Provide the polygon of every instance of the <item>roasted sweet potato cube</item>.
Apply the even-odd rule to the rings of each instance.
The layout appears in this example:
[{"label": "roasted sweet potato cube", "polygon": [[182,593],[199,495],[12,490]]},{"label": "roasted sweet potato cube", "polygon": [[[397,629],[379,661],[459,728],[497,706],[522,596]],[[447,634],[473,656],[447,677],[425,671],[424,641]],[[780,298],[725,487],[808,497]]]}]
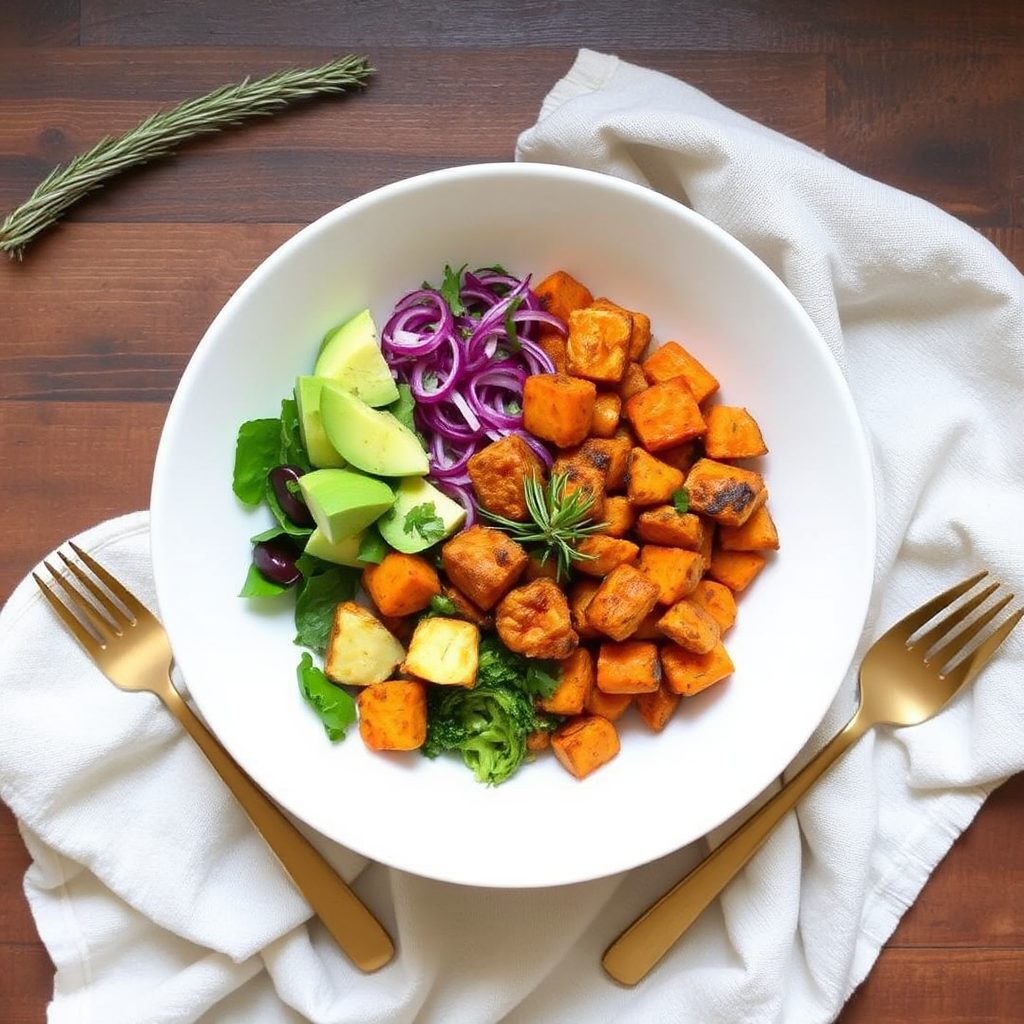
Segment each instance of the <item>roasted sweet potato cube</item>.
[{"label": "roasted sweet potato cube", "polygon": [[672,605],[693,591],[705,571],[704,561],[699,553],[682,548],[645,544],[640,548],[638,567],[659,589],[658,603],[665,605]]},{"label": "roasted sweet potato cube", "polygon": [[523,425],[528,432],[561,448],[566,448],[580,443],[589,434],[597,392],[596,385],[591,381],[559,373],[549,374],[534,374],[527,377],[523,389]]},{"label": "roasted sweet potato cube", "polygon": [[551,359],[555,372],[566,373],[566,339],[565,334],[555,328],[545,327],[538,332],[536,343],[547,355]]},{"label": "roasted sweet potato cube", "polygon": [[685,477],[683,472],[661,461],[641,447],[635,447],[630,453],[627,475],[626,493],[631,503],[637,507],[662,505],[670,501],[675,493],[682,487]]},{"label": "roasted sweet potato cube", "polygon": [[662,675],[658,644],[650,641],[628,640],[604,642],[600,645],[596,665],[595,682],[598,689],[605,693],[634,695],[656,690],[660,684]]},{"label": "roasted sweet potato cube", "polygon": [[703,453],[700,439],[692,439],[692,440],[658,451],[657,456],[660,460],[680,470],[685,474]]},{"label": "roasted sweet potato cube", "polygon": [[768,493],[763,477],[753,470],[707,458],[703,458],[697,461],[686,476],[684,485],[689,497],[690,510],[705,516],[722,525],[737,526],[745,522],[754,511],[766,501]]},{"label": "roasted sweet potato cube", "polygon": [[418,749],[426,741],[427,711],[426,688],[422,682],[410,680],[391,680],[372,684],[362,689],[357,696],[357,703],[360,737],[369,749],[377,751],[406,751]]},{"label": "roasted sweet potato cube", "polygon": [[551,742],[551,732],[545,729],[541,729],[527,734],[526,743],[527,750],[533,753],[537,753],[549,749]]},{"label": "roasted sweet potato cube", "polygon": [[572,311],[591,305],[594,300],[590,290],[565,270],[557,270],[533,286],[532,290],[545,310],[567,322]]},{"label": "roasted sweet potato cube", "polygon": [[611,301],[606,297],[600,297],[595,299],[591,305],[596,308],[600,308],[621,310],[628,313],[632,319],[632,326],[629,349],[629,360],[638,361],[643,357],[651,339],[651,324],[650,317],[644,313],[629,309]]},{"label": "roasted sweet potato cube", "polygon": [[741,526],[722,526],[718,528],[717,542],[722,551],[758,551],[777,550],[780,545],[778,532],[767,505],[760,505]]},{"label": "roasted sweet potato cube", "polygon": [[582,577],[573,582],[568,594],[571,622],[574,628],[581,639],[594,639],[600,635],[587,621],[586,612],[590,602],[600,586],[601,579]]},{"label": "roasted sweet potato cube", "polygon": [[544,557],[543,553],[530,552],[529,559],[526,568],[519,582],[529,582],[537,579],[546,578],[557,582],[558,574],[558,563],[554,557]]},{"label": "roasted sweet potato cube", "polygon": [[386,680],[401,662],[405,653],[403,645],[372,611],[353,601],[342,601],[335,607],[324,655],[324,670],[329,679],[338,684],[363,686]]},{"label": "roasted sweet potato cube", "polygon": [[566,341],[566,370],[568,374],[603,383],[617,383],[621,380],[628,361],[630,338],[632,331],[632,316],[622,309],[602,309],[592,306],[569,313],[569,331]]},{"label": "roasted sweet potato cube", "polygon": [[650,452],[655,452],[679,445],[703,434],[706,428],[699,406],[682,378],[674,378],[646,388],[630,397],[625,404],[626,415],[642,446]]},{"label": "roasted sweet potato cube", "polygon": [[657,606],[643,618],[634,631],[627,639],[662,642],[665,640],[665,635],[657,625],[664,612],[664,606],[656,605]]},{"label": "roasted sweet potato cube", "polygon": [[475,524],[455,535],[443,545],[441,551],[442,563],[450,581],[478,607],[485,611],[491,610],[505,593],[516,583],[526,568],[528,554],[522,546],[501,531],[490,527]]},{"label": "roasted sweet potato cube", "polygon": [[643,572],[629,564],[622,564],[613,569],[601,582],[586,609],[586,618],[589,625],[603,634],[615,640],[624,640],[633,634],[646,615],[659,603],[660,587]]},{"label": "roasted sweet potato cube", "polygon": [[[627,439],[623,437],[601,438],[589,437],[576,448],[571,450],[574,456],[603,472],[605,489],[609,493],[620,491],[625,484],[629,457],[632,447]],[[557,458],[556,465],[561,461]]]},{"label": "roasted sweet potato cube", "polygon": [[671,340],[666,342],[649,355],[643,364],[645,375],[651,384],[657,384],[672,379],[680,378],[684,379],[691,393],[699,405],[718,390],[719,382],[712,373],[679,343]]},{"label": "roasted sweet potato cube", "polygon": [[643,372],[642,365],[638,362],[630,361],[625,368],[623,375],[615,389],[623,403],[627,403],[630,398],[648,388],[649,384]]},{"label": "roasted sweet potato cube", "polygon": [[672,692],[663,682],[657,690],[647,693],[635,695],[634,702],[638,712],[643,721],[655,732],[662,732],[675,713],[681,700],[681,696]]},{"label": "roasted sweet potato cube", "polygon": [[421,611],[428,607],[432,598],[441,593],[441,582],[435,567],[421,555],[389,551],[379,563],[367,566],[361,574],[362,587],[383,616],[400,617]]},{"label": "roasted sweet potato cube", "polygon": [[621,718],[629,708],[634,699],[634,695],[626,693],[614,694],[602,692],[595,684],[591,689],[586,699],[584,710],[585,714],[599,715],[613,722]]},{"label": "roasted sweet potato cube", "polygon": [[639,546],[630,540],[616,538],[602,534],[594,534],[585,538],[576,545],[576,550],[585,557],[573,562],[574,569],[581,574],[597,577],[604,577],[620,564],[633,564],[639,555]]},{"label": "roasted sweet potato cube", "polygon": [[756,552],[736,551],[725,551],[717,547],[712,553],[707,573],[711,578],[723,584],[735,593],[745,590],[766,565],[766,557]]},{"label": "roasted sweet potato cube", "polygon": [[468,460],[467,469],[478,504],[494,514],[518,521],[526,521],[529,516],[524,494],[524,482],[533,478],[543,482],[546,478],[546,468],[540,457],[519,434],[510,434],[487,445]]},{"label": "roasted sweet potato cube", "polygon": [[707,456],[717,459],[739,459],[756,457],[766,454],[768,450],[757,422],[746,408],[720,405],[712,405],[705,411],[706,432],[704,436],[704,445]]},{"label": "roasted sweet potato cube", "polygon": [[602,519],[607,524],[602,532],[609,536],[617,538],[623,538],[634,528],[636,521],[636,510],[627,497],[622,495],[610,495],[605,498]]},{"label": "roasted sweet potato cube", "polygon": [[737,608],[735,596],[732,590],[724,584],[712,579],[705,577],[697,585],[687,599],[707,611],[719,624],[720,631],[723,635],[736,622]]},{"label": "roasted sweet potato cube", "polygon": [[685,696],[693,695],[730,676],[734,670],[733,661],[720,641],[710,652],[701,654],[686,650],[674,644],[667,644],[661,648],[661,660],[665,683],[670,691]]},{"label": "roasted sweet potato cube", "polygon": [[480,631],[476,625],[465,620],[436,616],[430,616],[419,619],[401,667],[401,672],[438,685],[470,687],[475,686],[479,660]]},{"label": "roasted sweet potato cube", "polygon": [[664,504],[651,508],[642,510],[637,517],[636,530],[637,534],[644,542],[665,546],[675,546],[696,550],[700,549],[707,531],[705,520],[694,513],[681,513],[672,504]]},{"label": "roasted sweet potato cube", "polygon": [[568,716],[582,714],[587,696],[594,685],[594,665],[592,653],[586,647],[578,647],[569,657],[561,660],[559,666],[561,674],[559,684],[549,697],[542,698],[537,702],[543,710],[551,714]]},{"label": "roasted sweet potato cube", "polygon": [[591,435],[602,438],[608,438],[613,436],[620,422],[622,407],[622,397],[614,392],[602,391],[596,395],[590,431]]},{"label": "roasted sweet potato cube", "polygon": [[595,522],[602,522],[605,491],[606,469],[586,454],[581,447],[564,450],[554,459],[551,470],[552,476],[561,476],[563,480],[563,495],[567,497],[578,492],[582,495],[580,501],[589,501],[588,517]]},{"label": "roasted sweet potato cube", "polygon": [[578,645],[579,637],[572,627],[569,606],[564,592],[553,580],[541,578],[511,589],[500,601],[495,612],[495,628],[502,642],[511,650],[531,658],[560,660],[569,656]]},{"label": "roasted sweet potato cube", "polygon": [[684,598],[669,607],[659,621],[658,626],[664,635],[684,649],[698,653],[706,653],[713,649],[721,638],[721,629],[716,619],[707,611],[694,602]]},{"label": "roasted sweet potato cube", "polygon": [[462,618],[473,623],[483,630],[493,628],[493,616],[490,612],[480,609],[464,594],[456,587],[448,583],[442,583],[442,597],[451,602],[454,617]]},{"label": "roasted sweet potato cube", "polygon": [[557,729],[552,736],[551,746],[559,762],[577,779],[584,778],[616,756],[620,749],[620,743],[617,731],[611,721],[598,715],[581,715],[571,719]]}]

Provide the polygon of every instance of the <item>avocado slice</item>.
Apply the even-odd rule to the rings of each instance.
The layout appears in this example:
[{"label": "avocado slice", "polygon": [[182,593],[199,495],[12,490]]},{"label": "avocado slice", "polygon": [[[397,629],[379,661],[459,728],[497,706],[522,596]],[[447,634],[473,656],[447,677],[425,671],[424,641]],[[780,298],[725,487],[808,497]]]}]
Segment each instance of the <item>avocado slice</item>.
[{"label": "avocado slice", "polygon": [[335,382],[324,380],[320,397],[320,416],[327,438],[338,453],[352,466],[367,473],[387,477],[421,476],[427,473],[429,466],[428,456],[416,434],[389,412],[373,408]]},{"label": "avocado slice", "polygon": [[358,554],[365,534],[362,530],[333,543],[327,539],[326,534],[317,526],[307,539],[304,551],[317,558],[340,565],[357,568],[365,568],[369,563],[360,559]]},{"label": "avocado slice", "polygon": [[320,394],[324,379],[313,376],[304,375],[297,378],[294,390],[298,415],[300,434],[311,464],[317,468],[340,468],[345,466],[345,460],[335,449],[328,439],[322,423],[320,411]]},{"label": "avocado slice", "polygon": [[382,538],[395,550],[405,553],[418,552],[456,532],[465,522],[466,510],[458,503],[440,491],[429,481],[422,477],[408,477],[401,480],[396,489],[394,505],[376,522]]},{"label": "avocado slice", "polygon": [[313,375],[334,381],[372,407],[385,406],[395,401],[399,394],[397,385],[380,347],[377,329],[369,309],[365,309],[355,316],[329,331],[323,340],[314,366]]},{"label": "avocado slice", "polygon": [[385,482],[347,468],[321,468],[302,475],[298,481],[298,486],[316,524],[328,542],[335,544],[358,533],[375,520],[394,504],[394,492]]}]

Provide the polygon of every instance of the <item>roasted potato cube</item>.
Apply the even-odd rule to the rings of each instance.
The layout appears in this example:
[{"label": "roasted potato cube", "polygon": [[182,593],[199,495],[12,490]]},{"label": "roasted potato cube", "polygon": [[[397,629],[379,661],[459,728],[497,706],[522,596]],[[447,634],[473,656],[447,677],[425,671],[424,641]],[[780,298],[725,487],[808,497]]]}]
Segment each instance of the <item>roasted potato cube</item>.
[{"label": "roasted potato cube", "polygon": [[400,617],[421,611],[428,607],[432,598],[441,594],[441,583],[437,571],[427,559],[420,555],[389,551],[379,563],[367,566],[362,572],[361,581],[363,588],[375,606],[383,616]]},{"label": "roasted potato cube", "polygon": [[699,654],[673,644],[664,645],[661,650],[661,661],[666,685],[671,692],[686,696],[693,695],[726,678],[734,672],[734,664],[720,641],[710,652]]},{"label": "roasted potato cube", "polygon": [[537,297],[542,308],[567,322],[571,312],[593,304],[593,296],[590,290],[565,270],[557,270],[533,286],[532,290]]},{"label": "roasted potato cube", "polygon": [[514,588],[505,595],[497,606],[495,616],[495,628],[502,642],[511,650],[532,658],[561,660],[569,656],[579,643],[579,636],[572,627],[568,601],[562,589],[550,579],[542,578]]},{"label": "roasted potato cube", "polygon": [[724,584],[712,579],[705,577],[697,585],[687,598],[709,613],[718,623],[722,635],[735,623],[737,615],[737,606],[735,596],[732,590]]},{"label": "roasted potato cube", "polygon": [[700,549],[707,531],[705,521],[693,512],[680,513],[671,503],[642,510],[637,517],[636,530],[638,536],[645,542],[665,546],[675,546],[696,550]]},{"label": "roasted potato cube", "polygon": [[624,640],[632,635],[646,616],[657,605],[661,589],[645,573],[629,564],[622,564],[613,569],[603,580],[587,606],[586,619],[590,627],[615,640]]},{"label": "roasted potato cube", "polygon": [[662,732],[675,712],[682,699],[681,695],[673,693],[663,682],[656,691],[636,695],[634,700],[638,712],[643,721],[655,732]]},{"label": "roasted potato cube", "polygon": [[657,690],[661,682],[662,672],[658,644],[649,641],[628,640],[619,642],[612,641],[601,644],[598,653],[595,677],[596,687],[605,693],[618,694],[639,694]]},{"label": "roasted potato cube", "polygon": [[705,571],[704,561],[700,553],[681,548],[645,544],[640,549],[638,567],[659,590],[658,602],[665,605],[672,605],[693,591]]},{"label": "roasted potato cube", "polygon": [[561,448],[566,448],[579,444],[589,433],[597,394],[596,385],[591,381],[559,373],[549,374],[534,374],[527,377],[523,389],[523,426],[528,432]]},{"label": "roasted potato cube", "polygon": [[569,330],[566,342],[566,369],[568,374],[601,383],[616,383],[621,380],[627,364],[632,326],[632,316],[622,309],[602,309],[591,306],[569,313]]},{"label": "roasted potato cube", "polygon": [[685,477],[683,472],[663,462],[640,446],[631,450],[627,475],[626,493],[631,503],[637,507],[661,505],[671,501],[674,494],[682,487]]},{"label": "roasted potato cube", "polygon": [[721,638],[721,629],[716,619],[707,611],[696,603],[685,598],[670,606],[658,622],[659,629],[670,639],[684,649],[698,653],[706,653],[713,649]]},{"label": "roasted potato cube", "polygon": [[403,673],[440,685],[472,687],[476,684],[479,655],[480,631],[476,625],[466,620],[435,616],[421,618],[416,626],[401,668]]},{"label": "roasted potato cube", "polygon": [[704,414],[707,430],[704,436],[705,454],[714,459],[739,459],[756,457],[766,454],[768,450],[757,422],[746,408],[720,405],[711,405]]},{"label": "roasted potato cube", "polygon": [[651,339],[651,324],[650,317],[644,313],[628,309],[616,303],[605,297],[598,297],[590,304],[594,308],[621,310],[631,315],[632,325],[629,348],[629,358],[634,361],[640,360],[645,353]]},{"label": "roasted potato cube", "polygon": [[594,684],[594,669],[593,656],[587,648],[580,646],[566,659],[560,661],[561,676],[559,684],[549,697],[539,699],[538,704],[543,710],[551,714],[567,716],[582,714],[586,699]]},{"label": "roasted potato cube", "polygon": [[756,509],[766,502],[768,493],[763,477],[753,470],[703,457],[695,463],[686,476],[684,485],[688,493],[690,510],[705,516],[722,525],[737,526],[745,522]]},{"label": "roasted potato cube", "polygon": [[695,357],[676,341],[667,341],[647,357],[643,364],[645,375],[652,385],[676,378],[684,379],[691,393],[699,405],[718,390],[720,382]]},{"label": "roasted potato cube", "polygon": [[478,502],[486,510],[516,521],[526,521],[529,517],[524,492],[524,482],[532,478],[542,482],[546,479],[545,466],[539,456],[519,434],[510,434],[484,447],[467,461],[467,470]]},{"label": "roasted potato cube", "polygon": [[485,611],[491,610],[501,598],[518,580],[526,568],[529,556],[523,547],[501,531],[490,527],[475,524],[455,535],[442,546],[441,553],[442,563],[450,581],[478,607]]},{"label": "roasted potato cube", "polygon": [[596,395],[590,431],[594,437],[607,438],[612,437],[620,422],[622,406],[622,398],[614,392],[600,392]]},{"label": "roasted potato cube", "polygon": [[766,505],[760,505],[741,526],[721,526],[718,531],[717,542],[723,551],[756,551],[777,550],[780,546],[778,532],[771,515]]},{"label": "roasted potato cube", "polygon": [[585,575],[597,577],[604,577],[618,565],[635,563],[639,554],[639,546],[630,540],[616,538],[603,534],[594,534],[586,537],[576,545],[576,550],[586,557],[574,561],[573,565],[576,571]]},{"label": "roasted potato cube", "polygon": [[371,611],[353,601],[343,601],[336,605],[324,655],[324,672],[333,682],[344,685],[366,686],[387,679],[406,654],[401,643]]},{"label": "roasted potato cube", "polygon": [[642,446],[651,453],[676,446],[704,434],[706,427],[699,406],[685,382],[680,378],[674,378],[646,388],[630,397],[625,404],[626,414]]},{"label": "roasted potato cube", "polygon": [[361,690],[357,697],[360,737],[369,749],[377,751],[407,751],[417,749],[425,743],[427,727],[427,709],[426,690],[423,683],[411,680],[392,680],[372,684]]},{"label": "roasted potato cube", "polygon": [[618,733],[610,720],[597,715],[581,715],[573,718],[558,728],[552,736],[551,746],[559,762],[577,779],[584,778],[616,756],[620,749]]},{"label": "roasted potato cube", "polygon": [[766,557],[756,552],[728,551],[716,548],[712,553],[707,573],[711,578],[723,584],[736,593],[745,590],[766,565]]}]

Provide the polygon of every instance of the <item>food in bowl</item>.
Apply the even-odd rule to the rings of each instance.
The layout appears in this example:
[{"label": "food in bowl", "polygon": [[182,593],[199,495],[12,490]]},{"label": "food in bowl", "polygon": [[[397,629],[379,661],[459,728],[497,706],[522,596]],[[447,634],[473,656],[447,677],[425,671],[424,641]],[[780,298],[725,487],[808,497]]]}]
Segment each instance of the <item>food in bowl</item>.
[{"label": "food in bowl", "polygon": [[[594,294],[566,270],[553,271],[536,284],[496,267],[473,270],[446,268],[441,285],[410,290],[390,314],[380,338],[368,308],[344,321],[324,336],[311,375],[300,374],[278,417],[245,422],[238,431],[233,488],[243,503],[268,507],[276,524],[252,537],[253,555],[242,597],[295,591],[300,689],[335,742],[355,723],[368,749],[389,752],[458,753],[479,782],[497,786],[548,749],[571,775],[582,780],[620,754],[619,719],[633,707],[650,731],[662,732],[683,700],[727,679],[735,669],[722,637],[736,621],[737,601],[779,546],[764,478],[750,463],[768,453],[757,420],[743,407],[722,405],[716,376],[675,339],[652,345],[651,318]],[[353,602],[358,588],[368,608]]]}]

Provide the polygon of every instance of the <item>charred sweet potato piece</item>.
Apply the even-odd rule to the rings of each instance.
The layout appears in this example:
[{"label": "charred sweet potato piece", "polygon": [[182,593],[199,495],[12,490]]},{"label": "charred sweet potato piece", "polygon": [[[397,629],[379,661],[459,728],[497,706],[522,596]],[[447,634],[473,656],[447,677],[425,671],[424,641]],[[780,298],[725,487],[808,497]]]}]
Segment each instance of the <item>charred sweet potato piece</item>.
[{"label": "charred sweet potato piece", "polygon": [[601,383],[616,383],[621,380],[627,364],[632,326],[632,316],[622,309],[598,308],[592,306],[569,313],[569,331],[566,341],[566,373]]},{"label": "charred sweet potato piece", "polygon": [[573,653],[560,661],[559,666],[561,674],[559,684],[549,697],[540,699],[537,704],[548,713],[567,716],[583,714],[586,699],[594,684],[594,666],[592,653],[586,647],[578,647]]},{"label": "charred sweet potato piece", "polygon": [[576,550],[586,557],[573,562],[574,570],[587,576],[604,577],[618,565],[634,563],[639,555],[639,546],[630,540],[616,538],[602,534],[594,534],[585,538],[576,545]]},{"label": "charred sweet potato piece", "polygon": [[681,696],[672,692],[663,682],[657,690],[648,693],[638,694],[634,699],[635,705],[642,720],[655,732],[662,732],[675,712],[681,700]]},{"label": "charred sweet potato piece", "polygon": [[438,573],[428,560],[420,555],[389,551],[379,563],[367,566],[361,574],[362,587],[383,616],[400,617],[424,610],[430,603],[431,599],[441,593],[441,583]]},{"label": "charred sweet potato piece", "polygon": [[[620,491],[625,484],[629,457],[632,447],[627,439],[623,437],[602,438],[590,437],[570,452],[573,458],[600,470],[603,474],[605,490],[610,493]],[[560,459],[556,459],[556,464],[560,464]]]},{"label": "charred sweet potato piece", "polygon": [[661,683],[662,673],[658,644],[649,641],[627,640],[605,642],[600,645],[596,665],[595,682],[598,689],[605,693],[618,694],[639,694],[656,690]]},{"label": "charred sweet potato piece", "polygon": [[680,378],[673,378],[646,388],[631,396],[625,403],[626,414],[642,446],[652,453],[679,445],[703,434],[706,428],[699,406],[685,382]]},{"label": "charred sweet potato piece", "polygon": [[542,578],[513,588],[500,600],[495,612],[495,628],[502,642],[511,650],[531,658],[560,660],[569,656],[579,643],[579,636],[572,627],[569,606],[564,592],[553,580]]},{"label": "charred sweet potato piece", "polygon": [[596,395],[590,431],[593,436],[603,438],[608,438],[613,436],[620,422],[622,406],[622,398],[614,392],[602,391]]},{"label": "charred sweet potato piece", "polygon": [[649,355],[643,364],[645,375],[651,384],[657,384],[672,379],[682,378],[686,383],[691,393],[699,405],[719,389],[719,382],[713,374],[679,343],[671,340],[666,342]]},{"label": "charred sweet potato piece", "polygon": [[706,531],[705,521],[693,512],[680,513],[672,504],[664,504],[641,511],[637,518],[636,530],[639,537],[645,542],[659,545],[683,547],[696,551],[701,547]]},{"label": "charred sweet potato piece", "polygon": [[707,611],[694,602],[684,598],[669,607],[658,622],[659,629],[672,641],[687,650],[699,653],[706,653],[713,649],[721,638],[721,629],[716,619]]},{"label": "charred sweet potato piece", "polygon": [[485,611],[491,610],[505,593],[516,583],[526,568],[528,555],[521,545],[501,531],[490,527],[475,524],[455,535],[442,546],[441,553],[442,563],[450,581],[478,607]]},{"label": "charred sweet potato piece", "polygon": [[467,470],[479,505],[494,514],[518,521],[526,521],[529,516],[524,494],[524,481],[534,478],[542,482],[546,479],[546,468],[540,457],[519,434],[510,434],[487,445],[468,460]]},{"label": "charred sweet potato piece", "polygon": [[617,731],[611,721],[598,715],[582,715],[573,718],[558,728],[552,736],[551,747],[560,763],[577,779],[584,778],[616,756],[621,748]]},{"label": "charred sweet potato piece", "polygon": [[626,493],[631,503],[636,507],[662,505],[670,501],[675,493],[682,487],[685,477],[683,472],[661,461],[641,447],[636,447],[630,452],[627,476]]},{"label": "charred sweet potato piece", "polygon": [[741,526],[721,526],[718,531],[717,542],[723,551],[756,551],[777,550],[780,545],[778,532],[767,505],[760,505]]},{"label": "charred sweet potato piece", "polygon": [[597,297],[591,305],[595,308],[599,308],[620,310],[630,314],[632,321],[629,349],[629,359],[635,361],[640,360],[645,353],[651,339],[651,324],[650,317],[645,313],[629,309],[611,301],[606,297]]},{"label": "charred sweet potato piece", "polygon": [[704,436],[704,445],[707,456],[717,459],[739,459],[756,457],[766,454],[768,450],[757,422],[746,408],[720,405],[712,405],[705,411],[706,432]]},{"label": "charred sweet potato piece", "polygon": [[586,621],[592,628],[615,640],[624,640],[633,634],[643,619],[659,603],[660,587],[643,572],[629,564],[622,564],[613,569],[601,582],[586,609]]},{"label": "charred sweet potato piece", "polygon": [[427,718],[426,688],[422,682],[409,680],[391,680],[372,684],[362,689],[357,696],[357,704],[360,736],[369,749],[377,751],[408,751],[420,748],[426,740]]},{"label": "charred sweet potato piece", "polygon": [[581,447],[564,450],[554,459],[551,470],[552,477],[559,476],[563,477],[563,495],[567,497],[577,492],[581,493],[581,500],[589,500],[588,517],[595,522],[603,521],[607,459],[602,462],[588,457]]},{"label": "charred sweet potato piece", "polygon": [[703,458],[697,461],[686,476],[684,485],[688,493],[690,510],[705,516],[722,525],[737,526],[745,522],[754,511],[766,501],[768,492],[763,477],[753,470],[707,458]]},{"label": "charred sweet potato piece", "polygon": [[703,574],[705,566],[702,556],[697,552],[682,548],[646,544],[640,547],[638,569],[657,586],[659,593],[658,602],[665,605],[672,605],[693,591]]},{"label": "charred sweet potato piece", "polygon": [[707,573],[711,578],[723,584],[736,593],[745,590],[766,565],[766,557],[756,552],[734,551],[725,551],[717,547],[712,553]]},{"label": "charred sweet potato piece", "polygon": [[596,385],[591,381],[559,373],[549,374],[535,374],[527,377],[523,389],[523,425],[528,432],[561,448],[577,445],[589,434],[597,392]]},{"label": "charred sweet potato piece", "polygon": [[709,613],[719,624],[720,631],[723,635],[736,622],[737,608],[735,596],[732,590],[724,584],[705,576],[688,596],[689,600]]},{"label": "charred sweet potato piece", "polygon": [[592,293],[589,289],[565,270],[557,270],[532,286],[532,290],[545,310],[567,322],[572,311],[591,305],[594,301]]},{"label": "charred sweet potato piece", "polygon": [[726,678],[734,672],[733,661],[720,641],[710,652],[700,654],[686,650],[674,644],[667,644],[661,648],[661,661],[666,685],[671,692],[686,696],[693,695]]}]

